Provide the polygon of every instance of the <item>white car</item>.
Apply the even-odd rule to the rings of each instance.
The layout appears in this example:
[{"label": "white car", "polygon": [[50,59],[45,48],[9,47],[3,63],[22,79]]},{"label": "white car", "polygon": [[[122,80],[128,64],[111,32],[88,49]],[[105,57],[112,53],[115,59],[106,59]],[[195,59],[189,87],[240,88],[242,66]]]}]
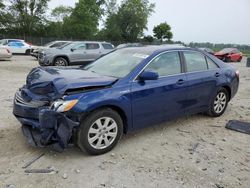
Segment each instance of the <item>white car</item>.
[{"label": "white car", "polygon": [[1,47],[7,48],[12,54],[24,54],[29,55],[32,47],[33,47],[33,46],[23,41],[18,41],[14,42],[10,42],[6,45],[4,45],[0,46]]},{"label": "white car", "polygon": [[6,48],[4,48],[0,47],[0,60],[6,59],[10,59],[12,57],[12,53]]},{"label": "white car", "polygon": [[1,41],[0,39],[0,43],[1,47],[2,45],[6,46],[7,45],[11,42],[26,42],[24,40],[20,39],[2,39]]}]

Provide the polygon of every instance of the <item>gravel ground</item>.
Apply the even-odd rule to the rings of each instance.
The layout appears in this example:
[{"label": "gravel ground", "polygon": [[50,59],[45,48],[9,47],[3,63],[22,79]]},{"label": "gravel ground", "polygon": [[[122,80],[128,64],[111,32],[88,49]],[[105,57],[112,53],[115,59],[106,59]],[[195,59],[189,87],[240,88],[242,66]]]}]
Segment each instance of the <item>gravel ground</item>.
[{"label": "gravel ground", "polygon": [[[11,61],[0,61],[0,88],[1,92],[0,99],[0,187],[50,187],[72,187],[101,188],[105,187],[124,188],[173,187],[230,188],[249,188],[250,182],[250,136],[248,135],[228,130],[223,128],[230,119],[244,120],[250,122],[250,68],[246,68],[246,59],[241,63],[233,63],[241,72],[240,88],[236,96],[230,103],[224,115],[218,118],[212,118],[202,115],[197,115],[182,118],[126,135],[112,152],[99,156],[89,156],[76,148],[70,148],[62,153],[58,153],[45,148],[34,148],[28,145],[21,132],[19,123],[12,114],[12,102],[15,91],[24,84],[27,73],[39,64],[32,57],[22,56],[14,56]],[[29,174],[24,172],[23,165],[42,153],[46,154],[26,169],[44,169],[49,168],[55,171],[49,174]]]}]

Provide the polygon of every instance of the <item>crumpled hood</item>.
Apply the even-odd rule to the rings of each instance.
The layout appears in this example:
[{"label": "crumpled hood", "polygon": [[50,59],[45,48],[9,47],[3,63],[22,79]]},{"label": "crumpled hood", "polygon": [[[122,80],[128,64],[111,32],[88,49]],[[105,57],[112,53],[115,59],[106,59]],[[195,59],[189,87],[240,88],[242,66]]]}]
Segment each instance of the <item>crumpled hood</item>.
[{"label": "crumpled hood", "polygon": [[59,95],[57,94],[63,95],[67,90],[72,89],[85,88],[83,87],[105,86],[110,85],[118,79],[113,77],[104,76],[88,71],[78,68],[74,68],[56,67],[52,68],[44,67],[39,67],[32,70],[27,77],[26,83],[27,87],[31,92],[42,95],[51,94],[53,93]]}]

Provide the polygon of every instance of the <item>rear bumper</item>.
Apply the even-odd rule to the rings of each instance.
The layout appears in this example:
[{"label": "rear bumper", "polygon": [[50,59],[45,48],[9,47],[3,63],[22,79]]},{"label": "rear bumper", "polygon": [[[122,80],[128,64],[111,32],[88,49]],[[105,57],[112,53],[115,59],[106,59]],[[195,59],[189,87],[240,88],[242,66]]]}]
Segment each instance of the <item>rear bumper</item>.
[{"label": "rear bumper", "polygon": [[12,54],[10,53],[8,54],[0,54],[0,59],[10,59],[12,56]]}]

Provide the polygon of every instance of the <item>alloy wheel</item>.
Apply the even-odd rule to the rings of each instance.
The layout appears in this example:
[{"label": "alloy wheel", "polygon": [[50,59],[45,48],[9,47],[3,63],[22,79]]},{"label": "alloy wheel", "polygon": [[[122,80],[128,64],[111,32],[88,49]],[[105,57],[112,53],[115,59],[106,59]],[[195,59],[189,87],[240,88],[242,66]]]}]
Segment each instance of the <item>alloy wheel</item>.
[{"label": "alloy wheel", "polygon": [[55,63],[55,66],[66,66],[67,64],[67,62],[63,59],[57,59]]},{"label": "alloy wheel", "polygon": [[215,113],[219,114],[225,109],[227,102],[227,97],[225,93],[223,92],[219,92],[216,97],[214,103],[214,109]]},{"label": "alloy wheel", "polygon": [[104,117],[97,119],[90,127],[88,133],[88,141],[91,146],[92,147],[96,149],[104,149],[110,146],[115,140],[117,136],[118,132],[118,126],[114,119],[113,119],[109,117]]}]

